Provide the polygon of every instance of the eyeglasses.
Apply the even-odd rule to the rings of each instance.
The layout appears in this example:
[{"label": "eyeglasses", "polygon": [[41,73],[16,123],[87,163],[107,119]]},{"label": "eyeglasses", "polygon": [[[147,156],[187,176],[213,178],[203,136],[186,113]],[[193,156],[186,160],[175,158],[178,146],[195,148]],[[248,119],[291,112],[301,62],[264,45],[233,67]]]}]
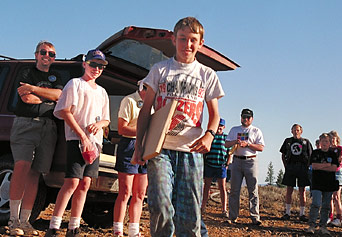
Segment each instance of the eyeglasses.
[{"label": "eyeglasses", "polygon": [[40,55],[45,56],[48,52],[48,55],[49,57],[54,58],[56,55],[56,53],[52,51],[47,51],[43,49],[42,49],[39,51]]},{"label": "eyeglasses", "polygon": [[95,62],[88,61],[85,63],[89,64],[89,66],[93,68],[97,68],[101,70],[103,70],[106,66],[102,64],[99,64]]},{"label": "eyeglasses", "polygon": [[242,117],[242,119],[250,119],[251,117],[252,116],[244,115],[240,117]]}]

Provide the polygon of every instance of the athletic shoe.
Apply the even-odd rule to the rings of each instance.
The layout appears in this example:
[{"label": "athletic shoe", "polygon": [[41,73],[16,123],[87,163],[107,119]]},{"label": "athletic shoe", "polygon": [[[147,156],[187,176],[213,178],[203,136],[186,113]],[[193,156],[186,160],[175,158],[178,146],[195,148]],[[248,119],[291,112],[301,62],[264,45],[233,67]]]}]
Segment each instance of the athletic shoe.
[{"label": "athletic shoe", "polygon": [[286,214],[280,219],[285,220],[290,220],[290,215]]},{"label": "athletic shoe", "polygon": [[309,233],[314,234],[315,232],[315,226],[310,225],[306,232]]},{"label": "athletic shoe", "polygon": [[327,228],[322,226],[322,227],[319,228],[319,233],[323,235],[329,235],[330,237],[330,233],[327,229]]},{"label": "athletic shoe", "polygon": [[24,235],[24,231],[20,228],[20,220],[18,219],[11,218],[8,222],[9,231],[11,236],[22,236]]},{"label": "athletic shoe", "polygon": [[333,220],[332,218],[328,218],[327,223],[327,225],[331,223]]},{"label": "athletic shoe", "polygon": [[80,237],[81,235],[80,236],[80,232],[79,228],[76,228],[72,230],[68,229],[67,234],[66,232],[66,237]]},{"label": "athletic shoe", "polygon": [[329,223],[337,227],[340,227],[342,223],[341,224],[341,220],[336,218],[335,220],[331,221],[331,223]]},{"label": "athletic shoe", "polygon": [[48,230],[45,235],[45,237],[58,237],[59,235],[59,229],[48,229]]},{"label": "athletic shoe", "polygon": [[237,224],[237,220],[235,219],[231,219],[227,220],[228,224]]},{"label": "athletic shoe", "polygon": [[20,223],[20,229],[22,229],[23,230],[25,235],[32,236],[37,236],[39,235],[38,231],[33,228],[31,224],[27,221],[26,221],[22,223]]},{"label": "athletic shoe", "polygon": [[301,215],[299,218],[299,220],[303,222],[307,222],[308,220],[305,215]]}]

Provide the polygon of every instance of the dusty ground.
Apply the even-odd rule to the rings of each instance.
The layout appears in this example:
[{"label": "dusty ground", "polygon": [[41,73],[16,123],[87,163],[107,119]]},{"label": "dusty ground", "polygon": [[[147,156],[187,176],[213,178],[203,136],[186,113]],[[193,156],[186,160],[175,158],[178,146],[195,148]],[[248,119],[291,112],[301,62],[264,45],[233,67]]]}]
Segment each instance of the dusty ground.
[{"label": "dusty ground", "polygon": [[[248,197],[246,189],[243,187],[241,201],[240,216],[237,224],[228,224],[226,219],[220,216],[220,212],[219,195],[217,195],[218,190],[213,185],[211,192],[211,198],[208,203],[206,213],[203,217],[208,229],[210,236],[285,236],[309,236],[305,231],[308,227],[307,223],[298,221],[299,208],[293,208],[291,220],[287,221],[280,220],[283,212],[285,189],[270,187],[262,187],[259,189],[260,197],[260,212],[263,223],[261,226],[256,226],[250,225],[248,206]],[[33,225],[39,232],[43,237],[48,226],[52,211],[53,205],[50,205],[39,217]],[[111,228],[105,229],[96,229],[90,228],[82,221],[81,228],[81,232],[82,236],[112,236],[112,232]],[[149,220],[147,207],[145,205],[141,221],[141,231],[144,236],[149,236]],[[342,236],[342,227],[327,227],[331,232],[332,236]],[[68,213],[64,216],[62,227],[65,231],[67,227]],[[295,206],[298,207],[298,198],[294,198]],[[308,213],[310,200],[308,202],[306,212]],[[127,237],[127,224],[124,230]]]}]

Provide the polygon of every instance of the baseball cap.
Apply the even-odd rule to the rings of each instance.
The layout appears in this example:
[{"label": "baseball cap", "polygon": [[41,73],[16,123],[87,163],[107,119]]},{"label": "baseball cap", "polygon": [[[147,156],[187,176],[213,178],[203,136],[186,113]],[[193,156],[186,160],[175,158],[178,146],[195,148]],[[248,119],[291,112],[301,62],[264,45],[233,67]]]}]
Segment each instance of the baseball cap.
[{"label": "baseball cap", "polygon": [[253,117],[253,111],[249,109],[243,109],[241,113],[241,116],[245,115],[248,116]]},{"label": "baseball cap", "polygon": [[92,50],[89,50],[85,58],[85,61],[89,61],[95,59],[97,59],[103,61],[104,65],[107,65],[108,63],[108,61],[106,61],[105,56],[100,50],[96,49]]},{"label": "baseball cap", "polygon": [[220,118],[219,125],[221,126],[225,126],[225,120],[222,118]]}]

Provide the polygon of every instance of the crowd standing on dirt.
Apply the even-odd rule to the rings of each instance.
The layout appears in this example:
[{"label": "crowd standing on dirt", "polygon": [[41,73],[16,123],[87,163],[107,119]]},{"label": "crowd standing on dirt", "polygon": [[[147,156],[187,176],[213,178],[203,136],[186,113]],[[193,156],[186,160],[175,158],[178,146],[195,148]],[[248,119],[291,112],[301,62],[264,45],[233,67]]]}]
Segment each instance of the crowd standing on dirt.
[{"label": "crowd standing on dirt", "polygon": [[[236,223],[239,215],[240,193],[243,178],[245,178],[249,195],[250,217],[253,225],[262,225],[259,212],[258,179],[258,153],[263,151],[265,144],[261,130],[252,125],[254,114],[251,109],[243,109],[241,113],[241,125],[232,127],[227,135],[223,131],[226,121],[219,117],[218,99],[225,95],[216,73],[196,60],[195,55],[204,43],[204,27],[195,17],[185,17],[176,23],[172,40],[176,50],[175,56],[154,65],[146,77],[140,82],[138,91],[125,97],[121,103],[118,117],[118,132],[122,136],[118,147],[116,168],[119,179],[119,193],[115,203],[113,229],[114,236],[123,236],[123,225],[128,199],[132,193],[129,209],[128,236],[140,236],[139,225],[143,201],[147,187],[151,236],[209,236],[202,218],[213,178],[217,179],[219,184],[223,216],[231,224]],[[19,97],[15,112],[16,116],[11,133],[11,147],[15,164],[10,186],[10,217],[8,224],[10,235],[39,235],[29,222],[38,187],[40,174],[49,172],[57,137],[57,131],[53,116],[64,120],[67,145],[67,164],[64,183],[58,194],[52,218],[45,236],[58,236],[64,212],[71,197],[71,215],[66,236],[80,236],[80,221],[91,179],[98,177],[99,157],[103,139],[103,128],[108,126],[110,121],[108,96],[105,90],[95,82],[108,63],[103,53],[95,49],[88,52],[83,63],[84,73],[82,77],[71,79],[63,89],[59,74],[49,70],[56,57],[55,47],[50,42],[40,41],[35,50],[36,67],[23,70],[17,90]],[[316,233],[318,214],[320,214],[319,233],[328,235],[327,224],[342,226],[341,188],[342,184],[342,167],[340,139],[337,132],[323,133],[316,142],[317,149],[313,150],[310,140],[301,137],[303,130],[302,125],[294,124],[291,129],[292,137],[286,138],[280,149],[285,170],[282,184],[287,185],[284,220],[290,220],[293,188],[299,186],[300,204],[299,220],[309,223],[308,233]],[[177,107],[160,154],[147,162],[142,160],[143,150],[143,140],[153,109],[159,110],[172,100],[176,100],[193,108],[202,108],[205,100],[208,110],[209,118],[204,136],[202,128],[203,110],[188,110]],[[305,189],[309,185],[312,201],[308,220],[305,214]],[[227,200],[226,181],[228,164],[231,169],[231,188],[229,198],[229,211],[227,211]],[[170,91],[164,88],[174,88]]]}]

